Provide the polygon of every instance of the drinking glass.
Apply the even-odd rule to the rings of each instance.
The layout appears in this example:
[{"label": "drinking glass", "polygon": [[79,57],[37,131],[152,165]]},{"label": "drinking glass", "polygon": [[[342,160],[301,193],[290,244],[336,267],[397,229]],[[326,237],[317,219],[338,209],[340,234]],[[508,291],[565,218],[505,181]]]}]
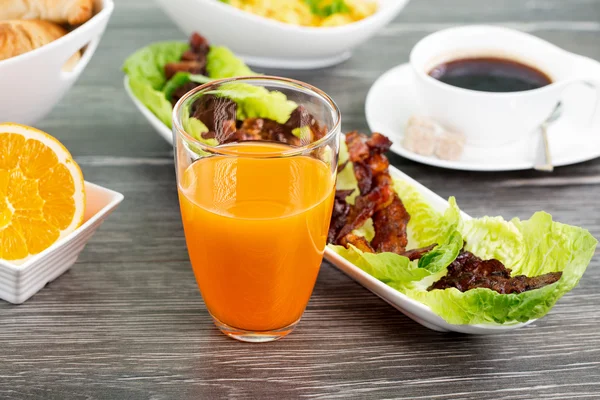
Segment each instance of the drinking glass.
[{"label": "drinking glass", "polygon": [[234,78],[210,82],[187,93],[175,106],[173,120],[176,170],[181,212],[188,250],[195,277],[206,306],[217,327],[228,336],[246,342],[265,342],[278,339],[290,333],[298,323],[310,298],[322,261],[333,205],[340,135],[340,113],[334,102],[322,91],[305,83],[283,78],[262,76]]}]

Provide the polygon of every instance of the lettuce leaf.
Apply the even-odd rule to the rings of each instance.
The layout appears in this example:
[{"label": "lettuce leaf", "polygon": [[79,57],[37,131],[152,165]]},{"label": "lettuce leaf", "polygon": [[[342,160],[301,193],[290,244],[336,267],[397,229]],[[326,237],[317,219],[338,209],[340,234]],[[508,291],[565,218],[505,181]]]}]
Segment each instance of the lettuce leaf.
[{"label": "lettuce leaf", "polygon": [[396,282],[406,282],[419,281],[431,274],[428,271],[417,267],[406,257],[398,255],[394,253],[378,253],[380,254],[365,253],[351,245],[347,248],[341,246],[329,245],[330,248],[340,255],[380,281],[389,284]]},{"label": "lettuce leaf", "polygon": [[173,109],[171,104],[165,97],[162,91],[154,89],[148,82],[138,78],[129,78],[129,85],[134,95],[155,115],[167,126],[170,128],[172,127],[172,113]]},{"label": "lettuce leaf", "polygon": [[398,289],[429,306],[435,312],[450,323],[457,324],[498,323],[523,322],[542,317],[551,309],[558,299],[577,285],[594,254],[597,242],[587,230],[555,222],[549,214],[539,211],[526,221],[515,219],[509,222],[504,221],[502,231],[498,231],[499,219],[490,224],[489,220],[474,220],[479,232],[486,232],[487,238],[476,247],[483,252],[492,252],[500,247],[496,243],[503,240],[502,235],[494,237],[493,232],[499,233],[515,228],[522,242],[510,242],[515,246],[515,255],[510,255],[506,265],[511,268],[513,275],[523,274],[529,276],[536,276],[551,272],[563,271],[561,279],[555,283],[542,288],[518,294],[503,295],[488,289],[476,289],[462,293],[456,289],[436,290],[429,292],[415,287],[406,289],[401,283]]},{"label": "lettuce leaf", "polygon": [[[171,42],[158,42],[145,47],[137,51],[127,58],[123,66],[123,70],[129,78],[129,85],[134,95],[168,127],[172,127],[172,106],[169,100],[176,89],[188,82],[207,83],[210,79],[201,75],[195,75],[183,72],[178,73],[168,81],[165,76],[164,68],[166,64],[179,61],[184,52],[189,49],[189,44],[177,41]],[[231,77],[243,75],[256,75],[244,63],[226,48],[212,46],[207,57],[207,67],[212,79]]]},{"label": "lettuce leaf", "polygon": [[463,239],[461,234],[457,231],[453,231],[448,237],[445,242],[437,246],[431,251],[419,259],[418,264],[418,268],[423,268],[433,273],[439,272],[447,268],[458,256],[463,246]]},{"label": "lettuce leaf", "polygon": [[221,79],[242,76],[248,76],[259,75],[254,72],[240,59],[233,54],[228,48],[220,46],[211,46],[210,50],[207,56],[207,64],[206,68],[208,75],[211,79]]},{"label": "lettuce leaf", "polygon": [[178,42],[158,42],[145,47],[137,51],[127,58],[123,67],[124,72],[129,76],[130,80],[136,79],[140,81],[149,84],[154,90],[161,90],[166,82],[164,70],[164,66],[169,63],[179,61],[182,55],[189,47],[188,43]]},{"label": "lettuce leaf", "polygon": [[[428,287],[447,273],[447,265],[440,267],[453,257],[453,253],[448,252],[447,257],[435,255],[441,246],[427,255],[421,260],[427,260],[427,257],[444,261],[434,267],[434,262],[430,261],[419,261],[428,265],[421,267],[409,262],[407,258],[392,253],[366,254],[355,248],[346,249],[340,246],[329,246],[337,253],[376,278],[414,299],[428,306],[438,315],[451,324],[496,324],[524,322],[543,317],[561,297],[576,286],[586,269],[595,251],[597,240],[586,230],[552,221],[551,215],[539,211],[526,221],[515,220],[503,223],[516,227],[523,241],[522,245],[525,250],[520,260],[514,259],[522,267],[513,269],[513,275],[523,274],[533,276],[559,271],[563,272],[561,279],[552,285],[518,294],[500,294],[489,289],[480,288],[463,292],[453,288],[442,290],[427,291]],[[497,226],[497,222],[486,226],[487,220],[474,220],[480,230],[494,230]],[[492,242],[484,240],[477,248],[497,248],[495,241],[502,241],[502,237],[498,237]],[[508,268],[514,265],[509,263]]]},{"label": "lettuce leaf", "polygon": [[189,48],[188,44],[180,42],[160,42],[148,46],[137,51],[127,58],[123,66],[123,70],[129,76],[129,85],[134,95],[154,114],[169,128],[172,126],[172,106],[165,96],[162,90],[166,82],[164,67],[167,63],[178,61],[184,52]]},{"label": "lettuce leaf", "polygon": [[[216,146],[220,143],[215,139],[206,139],[202,137],[202,133],[208,132],[209,130],[204,123],[200,120],[196,118],[189,115],[189,108],[183,108],[182,123],[184,131],[195,139],[207,145],[212,146]],[[205,153],[198,149],[193,150],[200,154],[204,154]]]},{"label": "lettuce leaf", "polygon": [[[166,64],[179,61],[183,53],[190,48],[188,44],[181,42],[160,42],[148,46],[137,51],[125,60],[123,71],[128,75],[130,88],[136,97],[168,127],[172,127],[172,108],[170,100],[176,89],[189,82],[206,83],[211,80],[241,76],[258,75],[254,72],[240,59],[225,47],[211,46],[207,58],[207,69],[208,77],[178,71],[168,82],[163,71]],[[222,86],[225,92],[219,91],[219,94],[229,97],[238,104],[238,120],[252,117],[269,118],[281,123],[287,122],[292,111],[297,107],[296,103],[289,101],[283,93],[275,91],[269,91],[263,88],[241,83],[233,83]],[[194,132],[201,132],[203,128],[198,123],[190,120]]]},{"label": "lettuce leaf", "polygon": [[447,218],[441,218],[444,216],[428,204],[420,193],[408,182],[401,180],[394,180],[394,187],[404,204],[407,211],[411,217],[407,228],[408,234],[408,248],[420,248],[436,243],[440,244],[460,223],[460,212],[457,206],[454,198],[451,198]]},{"label": "lettuce leaf", "polygon": [[237,118],[240,120],[257,117],[270,119],[283,124],[288,121],[291,114],[297,107],[296,103],[287,99],[283,93],[276,91],[270,91],[263,87],[255,86],[240,82],[230,82],[222,85],[214,93],[215,95],[229,98],[237,103]]},{"label": "lettuce leaf", "polygon": [[[507,221],[500,217],[488,217],[463,221],[454,198],[450,198],[448,208],[443,215],[431,207],[417,190],[406,181],[394,181],[395,188],[412,218],[408,225],[409,249],[426,246],[435,243],[439,244],[417,262],[411,262],[405,257],[391,253],[369,254],[352,247],[330,246],[330,248],[371,275],[408,296],[428,306],[450,324],[513,324],[543,317],[561,297],[577,285],[593,256],[598,242],[587,230],[553,221],[552,216],[544,212],[535,213],[528,221],[515,220]],[[500,294],[489,289],[479,288],[462,293],[454,288],[428,292],[427,288],[447,273],[447,268],[460,252],[464,241],[467,250],[484,259],[496,258],[512,270],[513,275],[537,276],[551,272],[563,271],[561,279],[553,284],[537,289],[518,294]],[[342,189],[357,188],[350,163],[338,176],[337,188]],[[345,146],[341,146],[340,159],[346,157]]]},{"label": "lettuce leaf", "polygon": [[162,91],[166,99],[171,99],[175,91],[180,87],[190,82],[194,82],[199,84],[203,84],[207,83],[211,81],[211,79],[203,75],[193,74],[186,72],[177,72],[171,79],[166,82]]}]

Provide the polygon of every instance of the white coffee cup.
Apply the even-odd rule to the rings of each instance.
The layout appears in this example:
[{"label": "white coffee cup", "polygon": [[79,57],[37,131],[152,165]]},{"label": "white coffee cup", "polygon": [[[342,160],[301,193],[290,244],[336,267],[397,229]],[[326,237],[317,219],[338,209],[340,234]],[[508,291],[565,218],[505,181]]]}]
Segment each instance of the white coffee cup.
[{"label": "white coffee cup", "polygon": [[[434,119],[448,128],[464,134],[469,145],[489,147],[500,145],[521,139],[526,135],[532,134],[551,114],[558,103],[565,88],[573,84],[587,84],[599,89],[598,78],[581,76],[579,64],[583,58],[536,37],[519,31],[493,26],[466,26],[441,30],[420,40],[411,52],[410,63],[414,72],[417,92],[421,96],[422,108],[421,113]],[[474,57],[494,57],[510,59],[544,72],[553,81],[549,85],[533,90],[503,93],[477,91],[452,86],[429,76],[429,72],[435,67],[445,62]],[[600,90],[597,95],[600,100]]]}]

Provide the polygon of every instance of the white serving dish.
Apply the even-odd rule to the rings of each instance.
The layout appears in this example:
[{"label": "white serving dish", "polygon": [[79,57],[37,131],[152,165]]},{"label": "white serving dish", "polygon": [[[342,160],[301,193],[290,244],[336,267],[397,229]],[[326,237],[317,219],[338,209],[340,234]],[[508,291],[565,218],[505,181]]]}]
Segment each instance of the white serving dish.
[{"label": "white serving dish", "polygon": [[354,48],[366,41],[397,16],[409,0],[378,0],[379,10],[373,15],[358,22],[338,27],[326,28],[295,26],[259,16],[238,9],[216,0],[157,0],[158,3],[179,28],[189,36],[194,30],[203,35],[213,44],[226,46],[252,66],[297,69],[308,69],[324,67],[339,63],[350,57]]},{"label": "white serving dish", "polygon": [[[410,298],[376,279],[340,256],[328,247],[325,252],[325,258],[331,263],[362,285],[413,320],[430,329],[442,332],[455,332],[471,334],[492,334],[501,333],[519,328],[531,324],[534,320],[524,323],[497,325],[453,325],[448,323],[436,314],[427,306]],[[448,202],[424,186],[392,166],[389,166],[392,176],[406,181],[415,187],[434,208],[442,212],[448,207]],[[128,94],[137,107],[155,129],[159,135],[172,145],[172,134],[170,129],[166,126],[135,97],[129,88],[127,76],[124,82]],[[464,219],[472,218],[463,212],[462,215]]]},{"label": "white serving dish", "polygon": [[[441,332],[456,332],[470,334],[497,334],[523,327],[535,321],[531,320],[524,323],[506,324],[496,324],[456,325],[450,324],[436,314],[427,306],[403,294],[368,274],[327,247],[324,258],[369,290],[413,320],[430,329]],[[448,206],[448,202],[424,186],[392,166],[390,166],[391,175],[395,178],[408,182],[421,193],[429,204],[440,212],[444,212]],[[472,218],[463,212],[462,212],[463,220]]]},{"label": "white serving dish", "polygon": [[[49,113],[76,81],[91,59],[100,41],[114,7],[114,0],[95,0],[95,6],[96,14],[88,21],[62,37],[42,47],[15,57],[0,61],[0,121],[9,121],[27,125],[34,125]],[[62,66],[74,53],[85,47],[82,57],[72,71],[63,71]]]},{"label": "white serving dish", "polygon": [[15,265],[9,262],[0,260],[0,298],[14,304],[20,304],[26,301],[40,290],[48,283],[52,281],[68,270],[75,262],[86,244],[101,224],[123,199],[123,195],[113,191],[91,183],[85,182],[86,196],[86,206],[83,224],[71,234],[64,237],[42,252],[30,258],[23,265]]}]

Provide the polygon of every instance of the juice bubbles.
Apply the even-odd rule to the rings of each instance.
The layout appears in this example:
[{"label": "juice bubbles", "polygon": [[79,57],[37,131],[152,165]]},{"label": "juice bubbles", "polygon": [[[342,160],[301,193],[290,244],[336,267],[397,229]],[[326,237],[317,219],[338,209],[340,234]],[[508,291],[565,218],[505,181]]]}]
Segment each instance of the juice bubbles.
[{"label": "juice bubbles", "polygon": [[335,176],[324,162],[308,156],[273,158],[252,157],[253,153],[280,152],[288,147],[266,142],[247,142],[227,146],[230,151],[235,151],[240,156],[216,156],[200,159],[189,166],[179,178],[180,203],[188,250],[195,276],[204,300],[212,316],[219,322],[235,329],[258,332],[278,330],[292,325],[299,320],[308,302],[317,277],[325,246],[333,203]]}]

